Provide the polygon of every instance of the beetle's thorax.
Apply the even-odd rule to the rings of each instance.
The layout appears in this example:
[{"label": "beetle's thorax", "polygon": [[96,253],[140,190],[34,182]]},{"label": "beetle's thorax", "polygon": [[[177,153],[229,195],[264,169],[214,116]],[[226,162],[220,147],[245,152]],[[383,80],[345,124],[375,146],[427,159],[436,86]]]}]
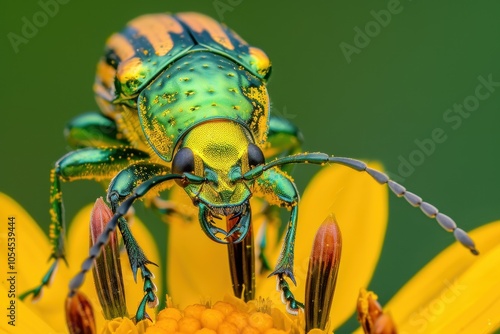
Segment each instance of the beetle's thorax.
[{"label": "beetle's thorax", "polygon": [[207,182],[201,185],[194,185],[185,189],[190,196],[212,208],[223,207],[228,211],[227,207],[235,207],[247,202],[251,193],[246,182],[241,180],[234,182],[235,178],[249,170],[247,153],[248,145],[253,141],[248,131],[240,124],[232,121],[214,120],[203,123],[189,131],[182,142],[181,147],[187,147],[191,149],[195,158],[195,174],[207,178]]},{"label": "beetle's thorax", "polygon": [[[228,120],[239,123],[250,131],[255,141],[260,145],[264,143],[266,139],[269,108],[269,102],[265,83],[241,66],[224,56],[203,51],[191,53],[174,62],[142,91],[138,98],[138,115],[145,137],[151,146],[160,157],[166,161],[171,161],[174,148],[178,146],[178,142],[190,131],[208,120]],[[232,136],[232,132],[226,132],[226,137]]]}]

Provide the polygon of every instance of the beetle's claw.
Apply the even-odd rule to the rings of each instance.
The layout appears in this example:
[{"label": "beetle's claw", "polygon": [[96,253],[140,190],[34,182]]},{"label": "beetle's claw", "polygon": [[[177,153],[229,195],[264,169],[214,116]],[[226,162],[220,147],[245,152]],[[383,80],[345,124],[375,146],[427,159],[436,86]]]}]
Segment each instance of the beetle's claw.
[{"label": "beetle's claw", "polygon": [[43,289],[44,285],[40,285],[23,293],[19,296],[19,299],[23,301],[29,296],[31,295],[32,296],[31,299],[32,302],[35,302],[39,300],[43,294]]},{"label": "beetle's claw", "polygon": [[281,292],[281,297],[282,303],[286,305],[287,312],[293,315],[297,315],[299,308],[304,308],[304,304],[296,300],[288,285],[287,281],[285,279],[283,274],[277,274],[277,284],[276,289]]},{"label": "beetle's claw", "polygon": [[297,284],[293,273],[293,266],[285,265],[278,265],[272,273],[267,276],[270,277],[275,275],[280,277],[283,276],[287,276],[295,285]]},{"label": "beetle's claw", "polygon": [[40,284],[34,288],[27,291],[21,294],[20,294],[19,298],[22,300],[26,299],[27,297],[31,295],[31,301],[34,302],[38,301],[42,296],[44,291],[43,288],[47,286],[49,286],[56,271],[58,266],[58,262],[59,258],[54,257],[55,260],[51,266],[48,271],[43,277]]},{"label": "beetle's claw", "polygon": [[208,207],[205,204],[201,203],[199,205],[199,219],[202,229],[209,238],[214,241],[218,243],[226,244],[230,243],[227,241],[216,236],[220,233],[225,237],[227,236],[226,231],[214,225],[212,218],[213,217]]},{"label": "beetle's claw", "polygon": [[241,212],[239,212],[235,214],[232,218],[238,218],[238,222],[231,228],[227,234],[226,240],[227,239],[229,238],[236,233],[240,234],[239,235],[237,239],[230,241],[233,243],[238,243],[242,241],[246,236],[249,230],[250,224],[250,215],[251,217],[249,206],[247,210],[246,208]]}]

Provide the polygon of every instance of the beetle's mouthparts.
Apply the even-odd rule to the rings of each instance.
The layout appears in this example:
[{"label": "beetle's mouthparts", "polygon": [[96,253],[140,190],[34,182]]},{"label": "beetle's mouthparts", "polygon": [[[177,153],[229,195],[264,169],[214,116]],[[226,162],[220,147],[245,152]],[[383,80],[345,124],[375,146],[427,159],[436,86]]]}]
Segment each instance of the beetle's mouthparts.
[{"label": "beetle's mouthparts", "polygon": [[215,216],[231,216],[229,219],[233,218],[232,216],[236,216],[240,214],[242,211],[246,210],[248,203],[246,202],[240,205],[227,207],[210,207],[211,213]]},{"label": "beetle's mouthparts", "polygon": [[[223,207],[213,207],[200,203],[199,208],[199,219],[202,228],[209,238],[216,242],[225,244],[241,242],[244,239],[248,232],[250,224],[250,215],[251,217],[249,201],[247,201],[240,205]],[[229,231],[226,231],[215,224],[214,219],[222,219],[223,215],[229,220],[233,220],[237,219],[236,223],[234,223]]]}]

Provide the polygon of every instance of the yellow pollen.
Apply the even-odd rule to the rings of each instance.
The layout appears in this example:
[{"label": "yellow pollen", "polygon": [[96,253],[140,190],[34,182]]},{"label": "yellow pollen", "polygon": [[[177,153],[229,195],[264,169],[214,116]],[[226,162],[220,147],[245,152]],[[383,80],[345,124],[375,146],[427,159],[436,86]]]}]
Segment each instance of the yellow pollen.
[{"label": "yellow pollen", "polygon": [[279,334],[286,333],[283,329],[276,327],[272,316],[264,312],[259,311],[255,308],[243,309],[225,301],[219,301],[211,306],[196,304],[188,306],[182,311],[172,307],[167,308],[159,312],[156,322],[147,329],[146,334],[194,333],[210,333],[221,334],[254,333]]}]

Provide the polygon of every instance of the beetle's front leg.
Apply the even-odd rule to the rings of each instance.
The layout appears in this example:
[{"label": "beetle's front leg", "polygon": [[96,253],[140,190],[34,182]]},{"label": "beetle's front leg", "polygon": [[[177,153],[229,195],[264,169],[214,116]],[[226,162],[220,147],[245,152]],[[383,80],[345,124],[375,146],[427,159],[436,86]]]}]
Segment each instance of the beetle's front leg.
[{"label": "beetle's front leg", "polygon": [[40,297],[43,287],[48,286],[60,260],[65,258],[65,248],[64,244],[65,236],[65,226],[63,214],[63,208],[62,193],[60,183],[64,181],[68,182],[85,179],[98,181],[111,179],[114,175],[134,161],[139,161],[148,159],[149,157],[146,153],[132,148],[126,147],[92,148],[90,147],[71,152],[67,154],[58,161],[51,173],[50,204],[51,204],[50,213],[51,218],[50,231],[50,241],[52,245],[52,251],[48,260],[53,260],[49,269],[42,279],[39,285],[32,289],[21,294],[19,298],[24,299],[31,295],[36,299]]},{"label": "beetle's front leg", "polygon": [[[114,177],[109,186],[107,198],[112,207],[112,210],[115,211],[118,204],[131,194],[134,188],[141,183],[156,175],[166,174],[170,173],[170,168],[164,165],[152,163],[141,163],[132,165],[121,171]],[[173,214],[179,215],[185,220],[191,220],[191,216],[183,212],[183,208],[178,205],[178,203],[170,200],[165,200],[157,196],[153,193],[144,199],[145,205],[150,207],[158,213],[165,222],[168,221],[167,217]],[[156,189],[156,192],[169,189],[173,184],[164,184],[161,189]]]},{"label": "beetle's front leg", "polygon": [[282,293],[283,300],[286,300],[287,308],[290,313],[296,313],[300,307],[304,307],[301,303],[297,302],[292,294],[286,281],[285,276],[289,277],[295,285],[296,283],[293,272],[294,258],[294,247],[297,224],[299,195],[295,185],[289,176],[285,172],[278,169],[271,169],[264,172],[256,181],[256,194],[262,196],[271,204],[291,209],[291,213],[284,241],[277,264],[271,275],[277,275],[278,286]]},{"label": "beetle's front leg", "polygon": [[[150,307],[156,307],[158,300],[156,293],[156,288],[152,281],[153,277],[146,264],[153,264],[147,258],[131,232],[128,224],[122,216],[118,221],[118,226],[122,235],[135,281],[137,281],[137,272],[139,268],[144,282],[143,286],[144,296],[140,304],[136,313],[136,321],[143,320],[146,316],[145,308],[147,303]],[[140,163],[129,166],[120,171],[112,181],[108,189],[107,197],[112,207],[113,213],[116,213],[117,209],[124,200],[131,195],[137,186],[156,176],[170,174],[170,169],[164,165],[149,163]],[[153,188],[152,194],[156,191],[162,190],[168,187],[168,183],[162,183],[161,189]]]}]

